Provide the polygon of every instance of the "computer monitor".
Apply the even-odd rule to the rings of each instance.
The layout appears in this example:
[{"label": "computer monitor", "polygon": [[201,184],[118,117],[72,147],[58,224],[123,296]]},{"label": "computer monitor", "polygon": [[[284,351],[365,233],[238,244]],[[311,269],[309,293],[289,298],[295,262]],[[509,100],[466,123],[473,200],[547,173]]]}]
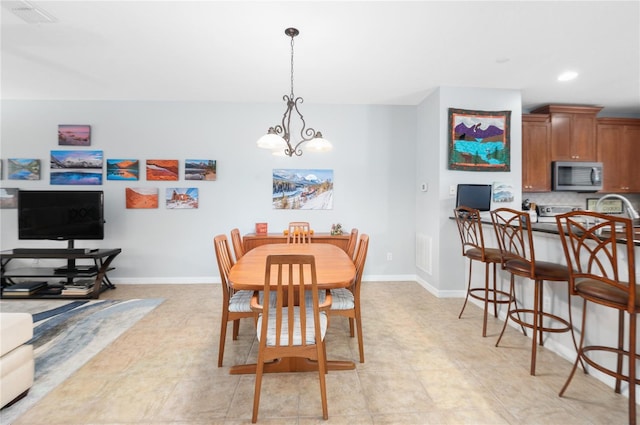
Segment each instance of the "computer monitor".
[{"label": "computer monitor", "polygon": [[456,207],[464,206],[481,211],[490,211],[491,207],[491,202],[492,184],[458,184],[457,188]]}]

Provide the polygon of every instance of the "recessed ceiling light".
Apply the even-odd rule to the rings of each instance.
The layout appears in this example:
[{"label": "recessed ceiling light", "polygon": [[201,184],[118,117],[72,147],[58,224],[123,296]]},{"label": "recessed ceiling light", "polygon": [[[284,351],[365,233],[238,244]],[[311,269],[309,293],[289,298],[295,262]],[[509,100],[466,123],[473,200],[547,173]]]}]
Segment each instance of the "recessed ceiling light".
[{"label": "recessed ceiling light", "polygon": [[569,81],[574,79],[577,78],[578,74],[577,72],[573,71],[566,71],[564,72],[558,76],[558,81]]}]

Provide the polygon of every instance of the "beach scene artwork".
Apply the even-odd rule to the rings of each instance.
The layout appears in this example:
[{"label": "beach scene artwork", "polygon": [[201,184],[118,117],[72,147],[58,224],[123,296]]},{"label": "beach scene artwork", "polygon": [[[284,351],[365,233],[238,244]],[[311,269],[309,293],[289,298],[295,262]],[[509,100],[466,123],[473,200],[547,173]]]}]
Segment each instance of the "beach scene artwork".
[{"label": "beach scene artwork", "polygon": [[179,169],[178,160],[171,160],[149,159],[146,162],[146,179],[150,181],[177,181],[179,178]]},{"label": "beach scene artwork", "polygon": [[449,169],[455,170],[478,171],[510,171],[510,111],[498,111],[494,112],[482,111],[471,111],[449,108]]},{"label": "beach scene artwork", "polygon": [[58,145],[83,146],[90,146],[91,142],[91,127],[88,125],[58,125]]},{"label": "beach scene artwork", "polygon": [[40,180],[40,171],[41,167],[39,159],[25,158],[9,158],[7,162],[8,166],[7,176],[9,180]]},{"label": "beach scene artwork", "polygon": [[125,189],[126,203],[126,209],[149,209],[158,208],[159,202],[159,189],[154,187],[128,187]]},{"label": "beach scene artwork", "polygon": [[166,188],[166,209],[197,209],[199,204],[199,193],[198,188]]},{"label": "beach scene artwork", "polygon": [[187,159],[185,162],[185,180],[214,181],[216,180],[216,160],[196,159]]},{"label": "beach scene artwork", "polygon": [[51,151],[51,158],[50,163],[51,167],[50,184],[55,185],[102,185],[103,152],[98,150],[61,150],[59,151]]},{"label": "beach scene artwork", "polygon": [[139,180],[139,160],[135,159],[106,159],[106,172],[107,180],[125,180],[129,181],[134,180]]},{"label": "beach scene artwork", "polygon": [[273,209],[300,209],[325,210],[333,208],[333,170],[323,169],[273,169],[272,200]]}]

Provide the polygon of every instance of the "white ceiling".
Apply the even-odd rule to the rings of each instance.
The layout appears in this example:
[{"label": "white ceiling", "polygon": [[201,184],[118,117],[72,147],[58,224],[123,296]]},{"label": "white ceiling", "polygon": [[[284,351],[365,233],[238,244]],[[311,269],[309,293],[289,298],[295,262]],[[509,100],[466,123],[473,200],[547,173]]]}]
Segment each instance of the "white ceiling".
[{"label": "white ceiling", "polygon": [[[295,42],[294,83],[295,95],[304,97],[306,103],[341,104],[417,105],[437,86],[521,89],[524,110],[550,103],[604,105],[606,114],[640,114],[640,1],[531,1],[525,2],[497,1],[296,1],[282,2],[260,1],[30,1],[57,19],[56,23],[28,24],[8,10],[11,1],[1,0],[1,87],[3,99],[69,99],[255,102],[282,102],[282,96],[290,92],[290,40],[283,31],[292,25],[301,31]],[[575,70],[580,74],[575,81],[560,83],[555,79],[564,70]]]}]

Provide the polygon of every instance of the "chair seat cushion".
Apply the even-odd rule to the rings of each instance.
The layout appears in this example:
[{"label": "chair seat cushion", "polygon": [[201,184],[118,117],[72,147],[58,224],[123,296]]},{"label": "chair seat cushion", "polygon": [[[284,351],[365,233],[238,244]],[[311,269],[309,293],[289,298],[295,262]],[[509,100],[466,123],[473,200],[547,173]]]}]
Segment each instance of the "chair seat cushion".
[{"label": "chair seat cushion", "polygon": [[561,264],[542,261],[535,261],[535,276],[530,276],[531,266],[529,262],[519,259],[511,259],[506,261],[505,268],[510,272],[520,276],[524,276],[547,281],[569,281],[569,270],[567,266]]},{"label": "chair seat cushion", "polygon": [[251,299],[253,295],[253,291],[247,290],[242,290],[235,292],[229,301],[229,312],[251,312]]},{"label": "chair seat cushion", "polygon": [[[267,337],[266,346],[275,346],[276,338],[276,319],[275,310],[269,313],[268,324]],[[305,344],[316,344],[313,314],[313,310],[307,310],[306,325],[306,337]],[[300,319],[300,311],[299,307],[294,307],[294,322],[293,345],[302,345],[302,339]],[[280,339],[280,345],[284,346],[289,345],[288,336],[288,310],[283,308],[282,329]],[[324,339],[327,327],[327,314],[321,311],[319,315],[321,334],[321,339]],[[262,324],[263,315],[259,314],[257,325],[257,331],[258,338],[260,341],[260,331]]]},{"label": "chair seat cushion", "polygon": [[[619,309],[624,309],[628,306],[629,298],[628,292],[594,279],[585,279],[576,279],[575,284],[575,289],[578,294],[596,302],[600,300],[616,304]],[[637,297],[635,303],[635,308],[640,308],[640,297]],[[640,293],[640,285],[636,285],[636,293]]]},{"label": "chair seat cushion", "polygon": [[[349,290],[345,288],[340,288],[338,289],[332,289],[331,291],[332,299],[331,310],[351,310],[355,308],[355,301],[353,293]],[[322,297],[324,299],[324,292]]]},{"label": "chair seat cushion", "polygon": [[[498,263],[502,261],[501,255],[499,249],[493,248],[484,248],[484,256],[485,262],[494,263]],[[465,256],[471,259],[471,260],[482,261],[482,250],[478,248],[472,248],[465,251]]]}]

